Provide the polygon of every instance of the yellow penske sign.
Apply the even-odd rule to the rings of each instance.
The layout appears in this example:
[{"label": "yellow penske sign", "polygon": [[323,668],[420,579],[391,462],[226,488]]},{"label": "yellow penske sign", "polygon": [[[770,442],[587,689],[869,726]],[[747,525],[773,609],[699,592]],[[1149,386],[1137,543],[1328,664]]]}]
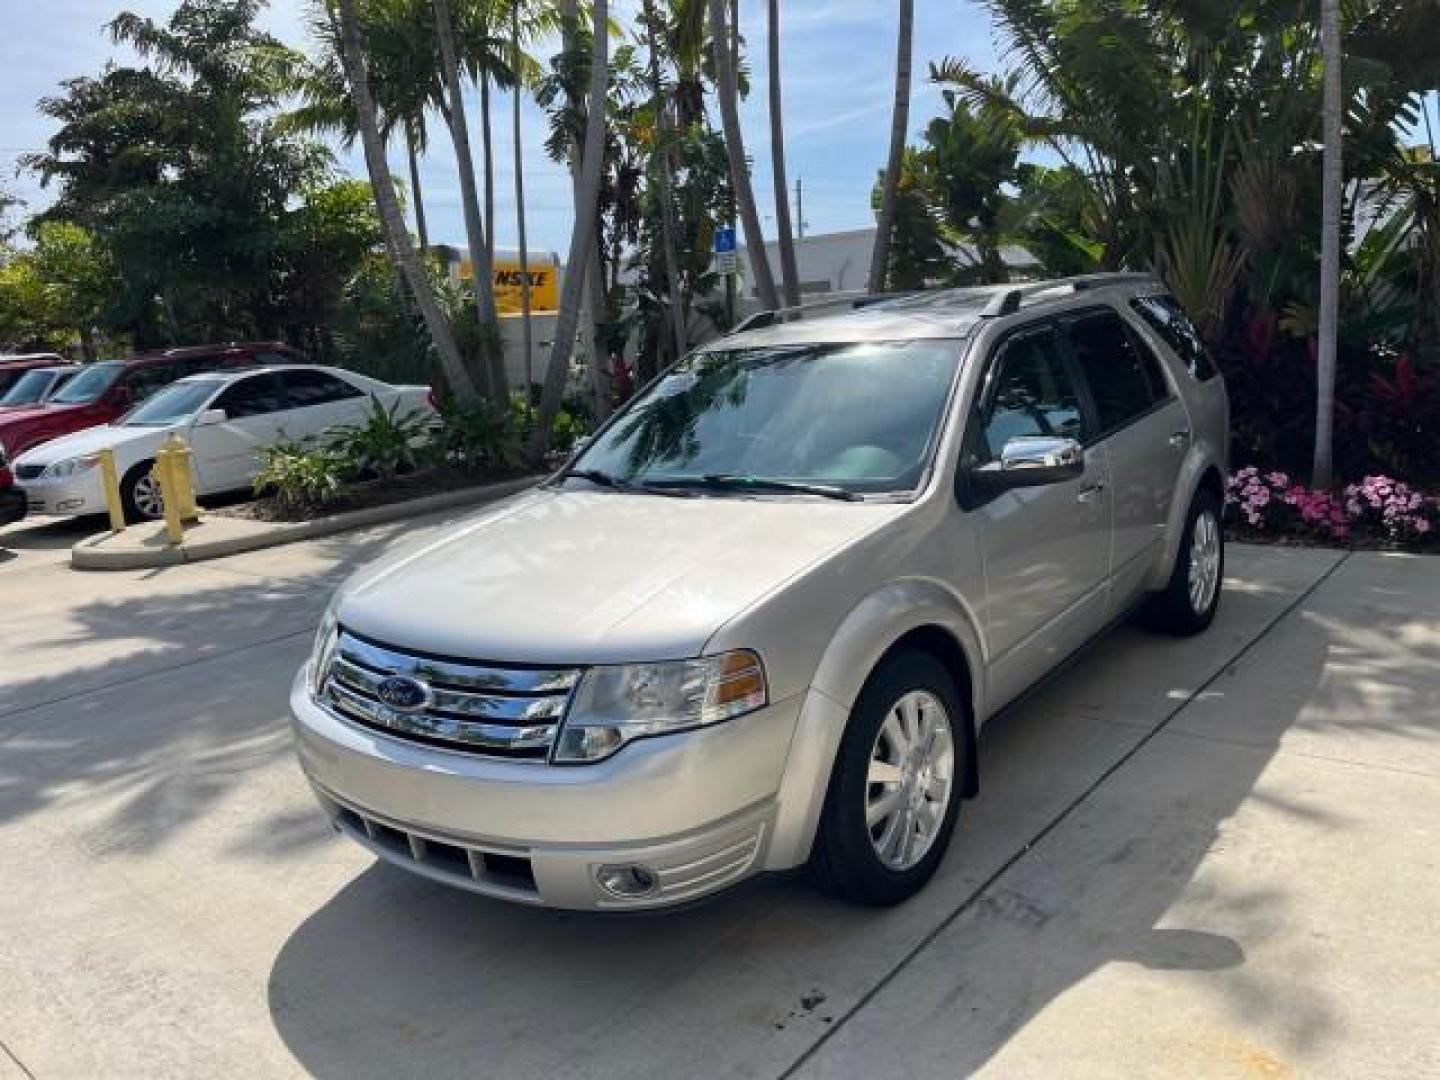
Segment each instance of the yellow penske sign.
[{"label": "yellow penske sign", "polygon": [[[552,312],[558,310],[558,269],[550,265],[531,265],[527,271],[523,271],[518,261],[497,259],[493,265],[494,288],[498,312],[503,315],[521,313],[523,309],[523,287],[526,273],[529,277],[531,312]],[[473,277],[473,266],[468,260],[460,264],[459,274],[463,280]]]}]

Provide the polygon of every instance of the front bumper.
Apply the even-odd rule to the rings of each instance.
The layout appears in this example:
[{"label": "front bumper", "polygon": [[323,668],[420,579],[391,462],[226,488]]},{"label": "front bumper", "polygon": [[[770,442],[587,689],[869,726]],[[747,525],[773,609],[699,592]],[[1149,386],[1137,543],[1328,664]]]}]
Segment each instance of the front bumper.
[{"label": "front bumper", "polygon": [[29,514],[39,516],[81,516],[91,514],[105,513],[107,509],[99,468],[56,479],[42,478],[20,482],[19,486],[24,493]]},{"label": "front bumper", "polygon": [[0,488],[0,525],[7,525],[21,520],[26,516],[27,508],[27,501],[25,493],[19,488],[9,485]]},{"label": "front bumper", "polygon": [[[712,728],[634,742],[606,762],[572,767],[494,759],[431,747],[360,728],[317,706],[309,694],[303,669],[292,688],[291,703],[300,761],[334,827],[392,863],[436,880],[503,899],[568,909],[617,910],[666,907],[691,901],[741,881],[763,866],[776,819],[776,798],[801,703],[798,697]],[[606,865],[642,865],[656,877],[656,891],[641,898],[617,898],[599,887],[596,873]]]}]

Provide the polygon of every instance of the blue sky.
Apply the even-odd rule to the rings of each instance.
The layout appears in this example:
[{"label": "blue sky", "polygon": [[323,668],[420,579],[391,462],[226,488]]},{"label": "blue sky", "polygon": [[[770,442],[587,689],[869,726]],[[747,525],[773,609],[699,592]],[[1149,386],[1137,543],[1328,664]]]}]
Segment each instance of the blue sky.
[{"label": "blue sky", "polygon": [[[811,233],[862,227],[870,223],[869,193],[887,148],[895,45],[896,0],[784,0],[785,87],[788,175],[805,179],[805,215]],[[97,73],[108,57],[127,58],[110,45],[102,26],[121,7],[160,19],[173,10],[174,0],[0,0],[5,12],[0,59],[0,174],[35,210],[48,198],[31,177],[13,175],[17,154],[41,146],[50,133],[48,122],[34,110],[35,102],[70,76]],[[997,64],[989,19],[971,0],[919,0],[917,5],[916,90],[912,111],[912,135],[934,114],[939,99],[923,78],[931,61],[958,54],[987,69]],[[563,252],[568,240],[571,210],[568,174],[546,159],[541,146],[545,129],[543,114],[529,106],[523,121],[531,246]],[[422,174],[433,240],[454,243],[463,241],[454,158],[438,124]],[[756,165],[756,189],[768,231],[774,229],[765,87],[759,79],[743,110],[748,149]],[[515,234],[508,99],[501,97],[497,106],[497,241],[502,248],[512,245]],[[279,38],[306,47],[303,0],[273,0],[264,22]],[[764,71],[764,3],[742,0],[742,24],[754,50],[750,62],[757,73]],[[359,154],[339,154],[339,167],[358,176],[365,172]],[[639,0],[613,0],[624,23]],[[404,174],[403,157],[393,161],[396,175]]]}]

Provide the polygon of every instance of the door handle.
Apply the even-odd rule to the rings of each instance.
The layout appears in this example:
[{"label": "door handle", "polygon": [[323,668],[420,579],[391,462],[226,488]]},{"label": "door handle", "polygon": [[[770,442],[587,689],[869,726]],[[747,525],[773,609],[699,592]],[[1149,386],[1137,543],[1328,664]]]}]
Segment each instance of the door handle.
[{"label": "door handle", "polygon": [[1183,429],[1172,433],[1169,437],[1169,444],[1176,449],[1184,447],[1188,442],[1191,436],[1191,432],[1187,429]]},{"label": "door handle", "polygon": [[1092,502],[1104,492],[1106,485],[1102,482],[1096,482],[1082,488],[1077,495],[1077,502],[1085,503]]}]

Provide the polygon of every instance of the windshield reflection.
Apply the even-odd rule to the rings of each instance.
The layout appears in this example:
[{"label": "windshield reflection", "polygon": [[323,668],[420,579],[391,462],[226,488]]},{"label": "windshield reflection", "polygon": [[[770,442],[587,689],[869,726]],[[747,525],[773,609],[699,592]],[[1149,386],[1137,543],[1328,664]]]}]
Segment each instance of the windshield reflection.
[{"label": "windshield reflection", "polygon": [[606,429],[575,463],[575,468],[608,474],[629,483],[707,481],[713,490],[715,477],[823,485],[854,492],[913,491],[925,473],[962,353],[955,340],[917,342],[790,345],[699,353],[671,370]]}]

